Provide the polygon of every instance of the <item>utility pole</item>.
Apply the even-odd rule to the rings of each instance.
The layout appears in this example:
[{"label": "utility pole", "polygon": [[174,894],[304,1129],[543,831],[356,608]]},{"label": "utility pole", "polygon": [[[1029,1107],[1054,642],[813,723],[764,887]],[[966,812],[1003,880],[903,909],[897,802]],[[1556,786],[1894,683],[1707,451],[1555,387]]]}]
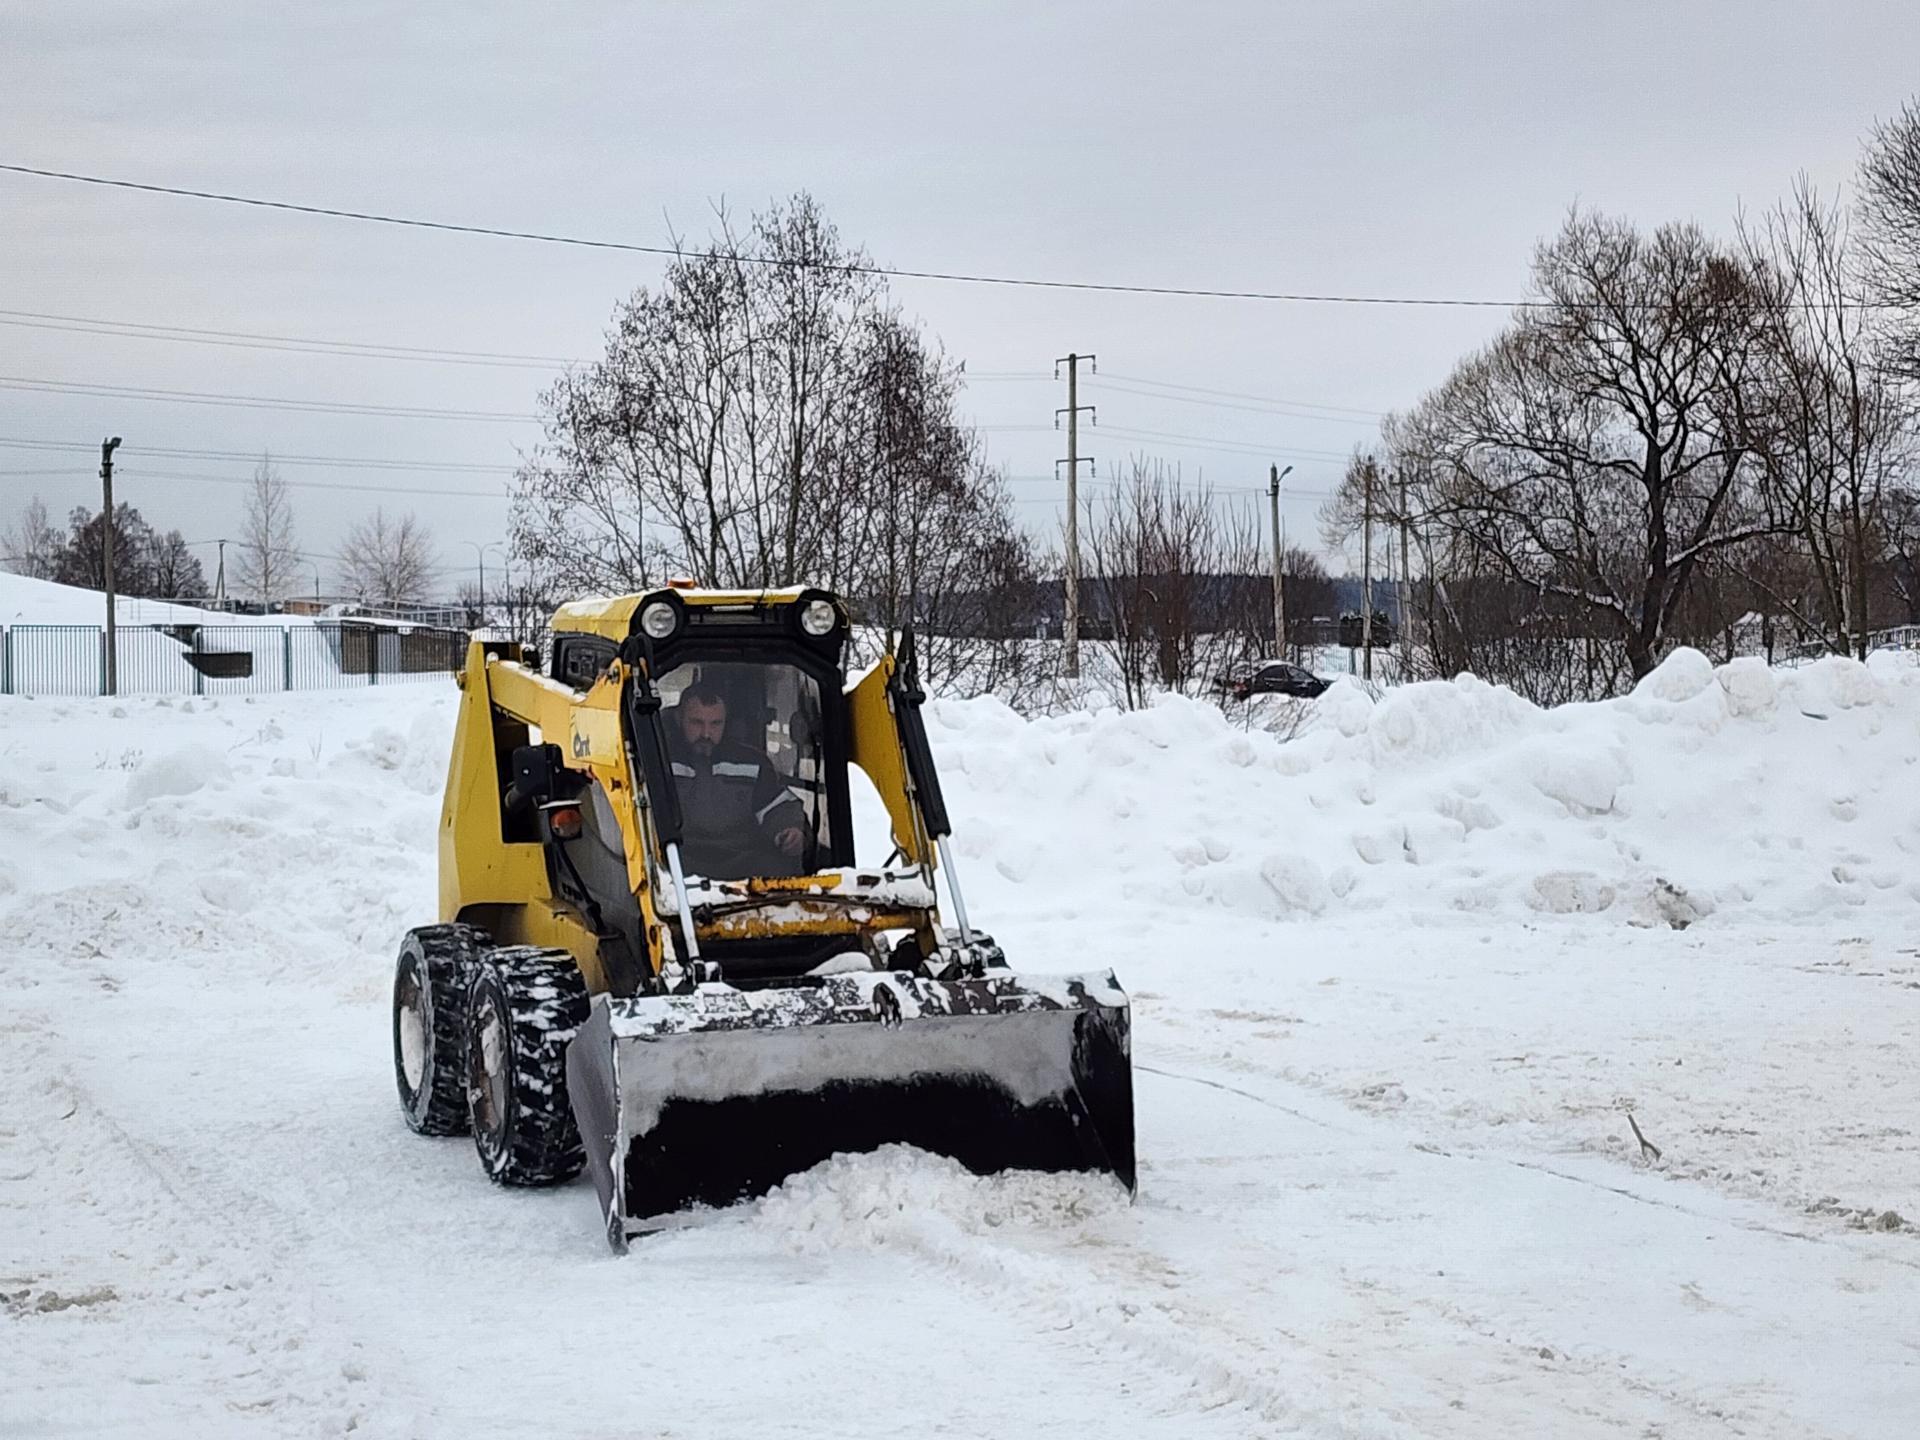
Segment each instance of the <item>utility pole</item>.
[{"label": "utility pole", "polygon": [[1372,616],[1371,565],[1372,557],[1371,544],[1374,462],[1369,458],[1363,469],[1364,491],[1363,514],[1363,601],[1362,624],[1363,678],[1370,681],[1372,677]]},{"label": "utility pole", "polygon": [[105,692],[109,695],[117,694],[117,648],[114,561],[115,537],[112,483],[113,453],[122,443],[120,436],[103,440],[101,448],[101,478],[103,486],[103,570],[106,605],[105,654]]},{"label": "utility pole", "polygon": [[1078,466],[1077,417],[1081,410],[1095,411],[1096,407],[1079,405],[1077,398],[1077,369],[1079,361],[1088,360],[1092,372],[1097,373],[1094,356],[1071,353],[1055,362],[1055,378],[1059,378],[1059,366],[1067,366],[1068,405],[1056,412],[1056,429],[1062,412],[1067,416],[1067,483],[1065,605],[1064,628],[1066,676],[1076,680],[1080,674],[1079,651],[1079,557],[1077,515]]},{"label": "utility pole", "polygon": [[487,550],[500,548],[495,542],[476,542],[470,540],[462,542],[475,549],[478,569],[478,607],[477,624],[485,625],[485,584],[484,555]]},{"label": "utility pole", "polygon": [[1407,503],[1407,485],[1404,465],[1398,477],[1401,548],[1399,623],[1401,639],[1401,682],[1405,683],[1412,679],[1412,661],[1411,628],[1408,621],[1408,600],[1411,594],[1410,553],[1410,520]]},{"label": "utility pole", "polygon": [[[1395,567],[1394,546],[1390,535],[1383,536],[1381,577],[1385,591],[1389,595],[1397,594],[1398,579]],[[1389,644],[1383,647],[1383,666],[1391,657],[1391,627],[1388,636]],[[1383,491],[1382,502],[1386,503]],[[1382,517],[1383,521],[1389,517]]]},{"label": "utility pole", "polygon": [[1282,567],[1283,545],[1280,514],[1280,484],[1293,467],[1289,465],[1284,471],[1270,464],[1270,486],[1272,561],[1272,603],[1275,640],[1274,657],[1283,660],[1287,658]]}]

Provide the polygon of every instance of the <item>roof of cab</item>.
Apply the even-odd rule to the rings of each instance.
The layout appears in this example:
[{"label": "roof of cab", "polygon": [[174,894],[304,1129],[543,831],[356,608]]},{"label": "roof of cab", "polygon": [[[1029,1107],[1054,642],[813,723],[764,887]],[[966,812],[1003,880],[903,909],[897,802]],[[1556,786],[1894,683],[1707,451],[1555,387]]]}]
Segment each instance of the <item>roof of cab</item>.
[{"label": "roof of cab", "polygon": [[[631,633],[634,615],[640,606],[669,586],[620,596],[587,597],[558,606],[552,620],[552,629],[599,634],[618,641]],[[797,586],[763,589],[715,589],[677,586],[669,587],[686,606],[761,604],[766,605],[791,605],[813,587]]]}]

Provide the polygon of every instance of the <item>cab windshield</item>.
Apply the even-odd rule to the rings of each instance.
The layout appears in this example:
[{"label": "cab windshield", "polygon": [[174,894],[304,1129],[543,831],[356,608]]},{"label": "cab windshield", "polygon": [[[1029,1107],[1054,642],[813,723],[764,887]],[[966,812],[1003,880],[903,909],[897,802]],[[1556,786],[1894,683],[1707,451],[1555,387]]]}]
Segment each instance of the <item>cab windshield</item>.
[{"label": "cab windshield", "polygon": [[794,665],[692,660],[674,667],[657,681],[673,775],[683,814],[682,861],[688,874],[714,880],[808,874],[827,864],[835,848],[827,800],[828,771],[819,682]]}]

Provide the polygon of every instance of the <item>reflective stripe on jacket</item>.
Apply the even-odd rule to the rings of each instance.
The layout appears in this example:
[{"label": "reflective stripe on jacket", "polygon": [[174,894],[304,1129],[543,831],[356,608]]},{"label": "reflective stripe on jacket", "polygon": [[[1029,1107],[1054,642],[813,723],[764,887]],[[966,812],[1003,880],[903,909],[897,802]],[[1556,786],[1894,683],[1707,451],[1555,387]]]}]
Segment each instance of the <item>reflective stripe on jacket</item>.
[{"label": "reflective stripe on jacket", "polygon": [[792,825],[807,828],[807,815],[800,799],[765,755],[739,744],[723,741],[706,759],[681,750],[673,754],[671,765],[683,812],[688,869],[705,874],[713,861],[768,848],[773,838]]}]

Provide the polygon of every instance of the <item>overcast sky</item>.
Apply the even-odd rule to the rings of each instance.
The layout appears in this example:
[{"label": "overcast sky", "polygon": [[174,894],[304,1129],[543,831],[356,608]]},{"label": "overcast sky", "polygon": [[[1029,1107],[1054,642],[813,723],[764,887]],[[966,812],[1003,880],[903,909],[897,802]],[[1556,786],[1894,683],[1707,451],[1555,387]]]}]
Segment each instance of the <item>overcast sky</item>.
[{"label": "overcast sky", "polygon": [[[1920,88],[1920,6],[1908,0],[1765,3],[1342,0],[1338,3],[621,3],[199,4],[0,0],[0,161],[331,206],[647,243],[705,231],[714,201],[743,211],[810,189],[847,236],[887,265],[1065,279],[1361,295],[1511,298],[1524,293],[1529,249],[1576,201],[1652,223],[1684,217],[1724,232],[1737,208],[1770,205],[1803,169],[1828,188],[1851,178],[1864,130]],[[895,295],[980,380],[966,395],[1037,531],[1056,526],[1054,357],[1096,351],[1103,378],[1085,385],[1102,423],[1082,444],[1102,466],[1146,450],[1220,486],[1264,490],[1268,458],[1290,464],[1289,534],[1311,538],[1317,505],[1375,412],[1407,406],[1501,324],[1503,312],[1079,294],[901,280]],[[0,311],[270,335],[563,358],[594,355],[616,298],[659,275],[651,258],[364,225],[0,173]],[[123,435],[118,494],[196,543],[238,533],[248,461],[144,453],[171,449],[488,467],[438,472],[288,461],[303,548],[324,555],[373,504],[415,509],[436,532],[451,588],[505,524],[505,474],[540,434],[533,423],[304,413],[22,390],[24,380],[526,415],[552,368],[322,356],[0,324],[0,440],[86,445]],[[93,453],[0,444],[0,524],[38,492],[54,512],[99,498]],[[1166,398],[1170,385],[1283,402],[1250,409]]]}]

